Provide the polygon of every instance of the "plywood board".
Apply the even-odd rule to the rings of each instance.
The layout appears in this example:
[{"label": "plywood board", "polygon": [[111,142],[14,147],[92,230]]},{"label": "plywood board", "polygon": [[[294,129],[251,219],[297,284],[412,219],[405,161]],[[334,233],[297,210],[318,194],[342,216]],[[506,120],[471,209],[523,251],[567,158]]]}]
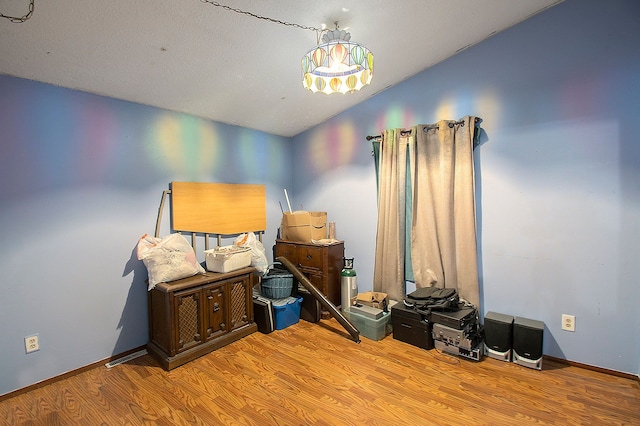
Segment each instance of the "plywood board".
[{"label": "plywood board", "polygon": [[266,230],[266,190],[264,185],[185,182],[172,182],[171,186],[172,208],[172,228],[177,231],[228,235]]}]

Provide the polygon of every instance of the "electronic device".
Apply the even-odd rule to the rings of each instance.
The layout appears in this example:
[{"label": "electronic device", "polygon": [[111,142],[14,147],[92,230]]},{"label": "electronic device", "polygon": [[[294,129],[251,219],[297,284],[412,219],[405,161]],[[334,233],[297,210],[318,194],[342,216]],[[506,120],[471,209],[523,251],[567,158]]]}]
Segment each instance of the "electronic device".
[{"label": "electronic device", "polygon": [[430,322],[444,325],[456,329],[461,330],[472,324],[476,324],[476,309],[473,307],[465,307],[463,306],[456,310],[448,311],[431,311],[428,319]]},{"label": "electronic device", "polygon": [[484,353],[489,357],[503,361],[510,362],[512,355],[512,340],[514,316],[492,312],[488,312],[484,318]]},{"label": "electronic device", "polygon": [[543,346],[544,322],[520,317],[516,317],[513,324],[513,362],[523,366],[539,370],[542,370]]},{"label": "electronic device", "polygon": [[482,351],[483,345],[479,344],[471,350],[460,347],[453,346],[448,344],[443,341],[438,340],[434,340],[434,344],[435,348],[449,354],[460,356],[469,359],[476,361],[480,360],[483,354]]},{"label": "electronic device", "polygon": [[361,304],[355,304],[349,307],[349,312],[356,313],[365,317],[376,320],[381,318],[384,314],[384,310]]},{"label": "electronic device", "polygon": [[471,350],[477,346],[480,340],[475,328],[471,325],[462,330],[455,329],[435,322],[432,326],[432,332],[434,341],[440,341],[453,346],[459,347],[464,349]]},{"label": "electronic device", "polygon": [[420,348],[427,349],[432,349],[434,345],[432,334],[432,324],[428,322],[422,314],[412,308],[407,306],[400,302],[391,307],[391,320],[393,332],[393,338]]}]

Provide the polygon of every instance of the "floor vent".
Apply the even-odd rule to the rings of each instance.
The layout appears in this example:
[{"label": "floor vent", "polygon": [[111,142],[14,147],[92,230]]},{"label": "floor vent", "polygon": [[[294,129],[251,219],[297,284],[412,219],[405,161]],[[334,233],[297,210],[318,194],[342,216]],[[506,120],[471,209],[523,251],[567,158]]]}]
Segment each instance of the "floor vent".
[{"label": "floor vent", "polygon": [[147,354],[147,350],[143,348],[143,350],[138,351],[125,356],[107,363],[105,365],[106,368],[111,368],[117,365],[127,362],[131,360]]}]

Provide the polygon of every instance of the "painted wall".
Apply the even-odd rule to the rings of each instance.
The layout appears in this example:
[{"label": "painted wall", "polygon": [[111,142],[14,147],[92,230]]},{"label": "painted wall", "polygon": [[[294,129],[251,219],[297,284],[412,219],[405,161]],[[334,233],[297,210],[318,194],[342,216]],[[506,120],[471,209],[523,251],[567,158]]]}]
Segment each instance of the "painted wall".
[{"label": "painted wall", "polygon": [[[545,321],[545,354],[625,372],[640,372],[640,318],[634,306],[640,298],[638,277],[640,270],[640,145],[632,130],[640,111],[640,52],[630,47],[639,45],[640,4],[633,0],[608,2],[605,9],[598,0],[570,0],[477,45],[292,140],[139,105],[0,75],[0,208],[2,291],[0,302],[0,396],[147,343],[146,269],[135,257],[135,244],[142,233],[153,233],[161,195],[171,181],[183,180],[265,184],[267,188],[267,254],[275,240],[284,188],[288,188],[294,208],[327,211],[356,266],[360,289],[371,289],[376,222],[375,177],[369,145],[364,138],[390,127],[403,127],[476,113],[483,118],[483,143],[476,151],[483,313],[490,310]],[[23,338],[38,332],[41,351],[25,355]],[[560,331],[561,313],[576,314],[576,333]],[[166,211],[161,234],[170,232]]]},{"label": "painted wall", "polygon": [[[278,200],[284,188],[291,186],[291,140],[241,128],[215,123],[184,115],[6,76],[0,76],[0,192],[2,199],[0,206],[2,293],[0,300],[0,395],[44,380],[146,344],[148,339],[146,292],[146,267],[134,256],[138,237],[145,233],[153,235],[162,194],[171,181],[199,181],[264,184],[267,189],[267,216],[269,227],[264,241],[274,241],[281,214]],[[25,355],[24,336],[39,333],[40,351]],[[169,233],[168,205],[162,220],[162,235]],[[203,261],[204,239],[197,242],[199,258]]]},{"label": "painted wall", "polygon": [[[637,306],[640,294],[640,144],[636,129],[640,110],[640,4],[635,0],[604,2],[594,0],[569,0],[470,48],[322,124],[294,138],[294,199],[308,210],[327,210],[330,221],[335,221],[339,238],[344,239],[347,256],[354,256],[360,291],[372,289],[376,226],[376,185],[370,145],[364,138],[387,128],[402,128],[473,115],[482,116],[482,145],[476,149],[477,209],[480,244],[482,314],[491,311],[545,321],[544,354],[637,375],[640,370],[640,317]],[[576,332],[561,331],[561,314],[576,315]]]}]

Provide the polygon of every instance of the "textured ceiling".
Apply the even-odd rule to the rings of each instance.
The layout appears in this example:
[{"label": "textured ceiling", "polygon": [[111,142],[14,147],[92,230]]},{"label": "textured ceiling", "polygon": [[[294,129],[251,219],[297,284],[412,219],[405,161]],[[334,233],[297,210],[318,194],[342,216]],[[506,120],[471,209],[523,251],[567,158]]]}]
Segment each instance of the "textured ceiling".
[{"label": "textured ceiling", "polygon": [[[121,0],[99,1],[73,0],[35,0],[34,15],[23,24],[0,18],[0,73],[48,83],[175,111],[284,136],[292,136],[304,131],[488,37],[522,21],[560,1],[556,0],[351,0],[220,0],[224,4],[266,17],[311,27],[334,27],[334,22],[351,33],[352,40],[366,45],[375,55],[374,79],[371,85],[356,93],[327,95],[309,92],[301,86],[300,58],[317,43],[316,32],[276,23],[235,12],[199,0]],[[27,12],[29,0],[1,0],[0,11],[3,15],[22,16]]]}]

